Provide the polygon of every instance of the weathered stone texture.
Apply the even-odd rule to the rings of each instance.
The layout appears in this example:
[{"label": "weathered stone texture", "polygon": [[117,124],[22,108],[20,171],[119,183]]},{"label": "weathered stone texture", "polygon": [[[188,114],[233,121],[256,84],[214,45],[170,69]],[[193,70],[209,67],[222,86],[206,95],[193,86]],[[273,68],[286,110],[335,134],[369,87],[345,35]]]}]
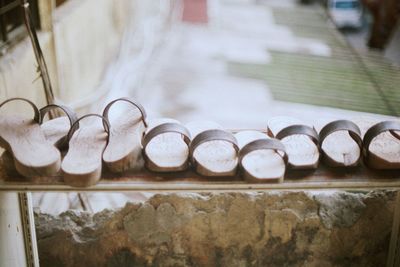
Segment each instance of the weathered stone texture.
[{"label": "weathered stone texture", "polygon": [[203,194],[173,194],[157,195],[142,204],[127,204],[124,208],[114,211],[106,210],[96,214],[68,211],[56,217],[40,213],[36,214],[37,233],[41,266],[292,266],[385,266],[393,218],[395,193],[391,191],[380,191],[365,193],[358,193],[327,191],[325,192],[282,192]]}]

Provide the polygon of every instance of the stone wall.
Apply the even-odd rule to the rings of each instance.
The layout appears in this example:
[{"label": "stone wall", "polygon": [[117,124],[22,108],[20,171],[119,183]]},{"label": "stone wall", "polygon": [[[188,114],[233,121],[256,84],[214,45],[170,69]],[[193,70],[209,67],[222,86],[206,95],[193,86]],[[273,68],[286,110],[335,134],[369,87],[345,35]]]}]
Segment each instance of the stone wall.
[{"label": "stone wall", "polygon": [[58,216],[36,213],[37,234],[41,266],[384,266],[386,261],[392,226],[395,196],[394,191],[382,191],[359,193],[331,191],[315,192],[271,192],[258,193],[234,193],[174,194],[156,195],[144,203],[128,204],[122,209],[113,211],[107,210],[94,214],[66,211]]}]

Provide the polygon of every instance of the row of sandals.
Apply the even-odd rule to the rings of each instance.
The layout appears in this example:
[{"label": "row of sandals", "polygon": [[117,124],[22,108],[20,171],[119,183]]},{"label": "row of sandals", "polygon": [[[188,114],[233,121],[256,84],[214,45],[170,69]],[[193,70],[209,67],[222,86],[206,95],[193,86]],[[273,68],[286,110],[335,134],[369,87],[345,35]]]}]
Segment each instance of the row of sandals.
[{"label": "row of sandals", "polygon": [[[64,182],[72,186],[88,186],[96,184],[101,178],[103,165],[111,172],[121,173],[125,171],[139,169],[143,166],[143,161],[148,170],[156,172],[172,172],[185,171],[191,167],[199,174],[205,176],[229,176],[236,175],[238,167],[246,180],[251,182],[270,181],[282,181],[287,167],[294,169],[317,169],[321,153],[325,164],[335,167],[353,167],[358,165],[363,157],[367,166],[376,169],[400,169],[400,123],[396,121],[384,121],[371,126],[363,136],[359,127],[353,122],[346,120],[333,121],[324,126],[318,133],[315,128],[302,124],[292,118],[277,118],[270,120],[266,132],[249,130],[233,132],[224,130],[220,125],[212,122],[195,122],[184,125],[173,119],[147,120],[145,110],[140,104],[129,98],[119,98],[112,101],[104,108],[103,114],[90,114],[79,117],[68,107],[54,104],[46,106],[39,110],[33,102],[23,98],[11,98],[0,104],[0,108],[12,101],[22,101],[30,105],[34,111],[33,121],[17,114],[0,116],[0,145],[6,150],[2,156],[3,166],[10,171],[15,170],[24,177],[51,176],[59,175],[61,169]],[[129,108],[111,121],[108,113],[115,104],[128,103]],[[45,121],[46,114],[55,110],[62,111],[64,116]],[[84,126],[81,121],[94,116],[99,122]]]}]

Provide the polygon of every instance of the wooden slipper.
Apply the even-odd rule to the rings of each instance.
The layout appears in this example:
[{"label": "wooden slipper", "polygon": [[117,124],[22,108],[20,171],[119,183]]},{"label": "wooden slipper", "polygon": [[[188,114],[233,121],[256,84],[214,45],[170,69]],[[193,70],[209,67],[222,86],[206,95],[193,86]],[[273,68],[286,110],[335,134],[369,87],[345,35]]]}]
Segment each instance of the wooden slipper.
[{"label": "wooden slipper", "polygon": [[272,137],[281,140],[286,149],[289,159],[288,164],[292,169],[316,169],[318,166],[320,153],[319,152],[319,137],[317,131],[312,127],[306,125],[296,119],[288,117],[275,117],[268,121],[268,134]]},{"label": "wooden slipper", "polygon": [[358,165],[361,159],[362,143],[361,132],[358,126],[353,122],[346,120],[338,120],[329,123],[322,128],[319,134],[323,160],[328,165],[332,167],[353,167]]},{"label": "wooden slipper", "polygon": [[232,176],[236,174],[238,162],[238,152],[239,150],[236,138],[231,133],[221,129],[221,127],[211,122],[195,122],[193,123],[187,124],[187,127],[194,136],[190,145],[190,157],[192,165],[197,173],[204,176]]},{"label": "wooden slipper", "polygon": [[162,119],[160,120],[150,122],[150,125],[142,140],[143,152],[145,160],[146,168],[152,171],[159,172],[174,172],[187,170],[189,166],[189,154],[190,134],[186,128],[176,120],[166,119]]},{"label": "wooden slipper", "polygon": [[288,156],[285,150],[285,147],[282,142],[277,139],[271,139],[266,134],[256,131],[242,131],[235,134],[237,140],[240,148],[239,155],[239,165],[244,179],[249,182],[281,182],[283,181],[288,161]]},{"label": "wooden slipper", "polygon": [[[39,110],[41,120],[41,124],[40,126],[43,132],[46,139],[60,150],[66,149],[68,143],[67,140],[67,135],[70,129],[77,119],[76,113],[68,107],[61,105],[51,104],[46,106]],[[7,173],[11,174],[15,174],[16,172],[14,161],[11,153],[6,150],[2,155],[1,159],[3,166]],[[66,115],[46,121],[45,120],[46,114],[53,110],[58,110],[62,111]]]},{"label": "wooden slipper", "polygon": [[[101,177],[103,153],[107,145],[109,136],[109,122],[103,116],[96,114],[87,114],[78,119],[73,125],[68,134],[69,149],[62,162],[61,167],[65,183],[66,183],[72,186],[83,187],[93,185],[97,183]],[[75,129],[80,121],[89,117],[96,117],[102,119],[102,124],[80,125],[79,129]]]},{"label": "wooden slipper", "polygon": [[24,98],[11,98],[0,104],[0,108],[12,101],[24,101],[30,105],[34,111],[34,119],[27,119],[18,115],[9,115],[0,117],[0,145],[11,153],[14,159],[15,167],[20,174],[26,177],[49,176],[53,176],[57,174],[60,168],[61,156],[59,150],[50,142],[46,138],[40,126],[41,120],[40,112],[34,103]]},{"label": "wooden slipper", "polygon": [[367,130],[364,136],[363,141],[363,150],[364,158],[366,165],[372,168],[377,169],[400,169],[400,123],[396,121],[384,121],[374,125]]},{"label": "wooden slipper", "polygon": [[[120,98],[112,101],[106,106],[103,112],[103,116],[110,122],[110,131],[109,142],[103,154],[103,160],[105,164],[110,171],[119,173],[131,169],[138,170],[142,168],[143,164],[141,140],[146,127],[147,127],[146,118],[146,113],[142,105],[129,98]],[[117,102],[126,102],[135,108],[124,109],[122,116],[121,114],[115,119],[111,120],[109,117],[110,108]],[[125,108],[121,104],[119,108]]]}]

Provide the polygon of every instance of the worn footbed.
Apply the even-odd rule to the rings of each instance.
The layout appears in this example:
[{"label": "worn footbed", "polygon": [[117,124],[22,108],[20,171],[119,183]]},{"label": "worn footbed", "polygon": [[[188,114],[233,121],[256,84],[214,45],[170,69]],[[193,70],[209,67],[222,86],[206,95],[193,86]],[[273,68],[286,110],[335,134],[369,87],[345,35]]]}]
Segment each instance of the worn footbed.
[{"label": "worn footbed", "polygon": [[[56,145],[62,138],[66,136],[69,130],[70,126],[70,122],[68,118],[64,116],[47,121],[41,124],[40,128],[41,128],[43,132],[45,137],[51,144]],[[5,150],[1,156],[1,160],[7,172],[10,173],[16,171],[12,154]]]},{"label": "worn footbed", "polygon": [[[226,141],[220,140],[206,142],[198,146],[194,151],[193,156],[199,164],[205,168],[211,173],[228,173],[234,171],[237,166],[238,162],[237,154],[232,144]],[[220,125],[214,122],[208,121],[189,122],[186,126],[191,134],[193,140],[197,134],[207,130],[216,129],[224,129]]]},{"label": "worn footbed", "polygon": [[70,128],[70,122],[68,118],[69,117],[64,116],[62,117],[61,117],[46,121],[41,124],[41,128],[45,136],[46,140],[55,145],[64,137],[67,135]]},{"label": "worn footbed", "polygon": [[[286,137],[281,140],[285,147],[288,155],[289,163],[293,168],[305,169],[312,168],[316,168],[318,164],[319,158],[319,149],[308,136],[296,134]],[[268,121],[268,127],[271,132],[275,136],[283,129],[289,126],[294,125],[305,125],[305,123],[297,119],[289,117],[274,117]]]},{"label": "worn footbed", "polygon": [[[263,180],[267,180],[269,179],[273,180],[280,179],[284,176],[285,172],[285,164],[280,154],[279,154],[273,150],[261,149],[263,150],[256,150],[249,153],[242,159],[242,167],[252,176],[257,179]],[[270,138],[265,134],[257,131],[242,131],[235,134],[236,139],[238,140],[239,148],[243,148],[247,144],[253,141],[261,139],[266,139]]]},{"label": "worn footbed", "polygon": [[322,144],[321,148],[329,158],[343,166],[352,166],[356,164],[360,158],[361,150],[356,141],[350,136],[348,131],[344,130],[340,131],[334,132],[325,138],[324,142]]},{"label": "worn footbed", "polygon": [[[369,149],[371,157],[370,164],[377,168],[387,169],[394,168],[400,168],[400,140],[394,136],[389,132],[383,132],[374,138],[371,143]],[[370,127],[379,122],[382,121],[374,118],[356,118],[355,120],[359,126],[363,137],[365,133]],[[400,136],[400,132],[396,130],[396,134]]]},{"label": "worn footbed", "polygon": [[[164,133],[156,136],[147,144],[145,153],[150,160],[160,168],[166,168],[170,169],[177,168],[183,165],[187,160],[189,155],[189,151],[188,146],[184,141],[181,134],[172,132],[170,133]],[[148,121],[149,125],[147,131],[148,132],[153,128],[161,124],[166,123],[181,123],[178,121],[173,119],[165,118],[160,119],[154,119]]]},{"label": "worn footbed", "polygon": [[[322,144],[320,144],[323,151],[327,157],[326,158],[329,162],[329,164],[333,164],[339,166],[353,166],[357,164],[360,158],[362,152],[356,141],[352,138],[347,130],[341,130],[332,133],[326,137]],[[324,126],[330,122],[322,119],[316,121],[316,128],[319,133]],[[358,125],[357,121],[353,120],[350,120]]]},{"label": "worn footbed", "polygon": [[59,170],[61,158],[60,153],[56,147],[50,142],[46,138],[39,124],[30,119],[23,118],[15,115],[5,116],[0,117],[0,142],[2,146],[13,154],[17,171],[24,176],[51,176],[56,174]]},{"label": "worn footbed", "polygon": [[100,179],[102,167],[102,159],[103,151],[106,145],[107,135],[101,123],[97,122],[86,126],[80,127],[73,135],[69,143],[69,149],[63,160],[61,167],[64,177],[65,182],[71,185],[78,186],[86,186],[94,184]]},{"label": "worn footbed", "polygon": [[124,112],[124,115],[110,121],[111,128],[109,142],[103,154],[103,159],[109,169],[113,171],[122,171],[128,169],[136,169],[141,167],[143,162],[141,152],[141,140],[145,127],[141,117],[141,113],[137,110],[129,110]]}]

